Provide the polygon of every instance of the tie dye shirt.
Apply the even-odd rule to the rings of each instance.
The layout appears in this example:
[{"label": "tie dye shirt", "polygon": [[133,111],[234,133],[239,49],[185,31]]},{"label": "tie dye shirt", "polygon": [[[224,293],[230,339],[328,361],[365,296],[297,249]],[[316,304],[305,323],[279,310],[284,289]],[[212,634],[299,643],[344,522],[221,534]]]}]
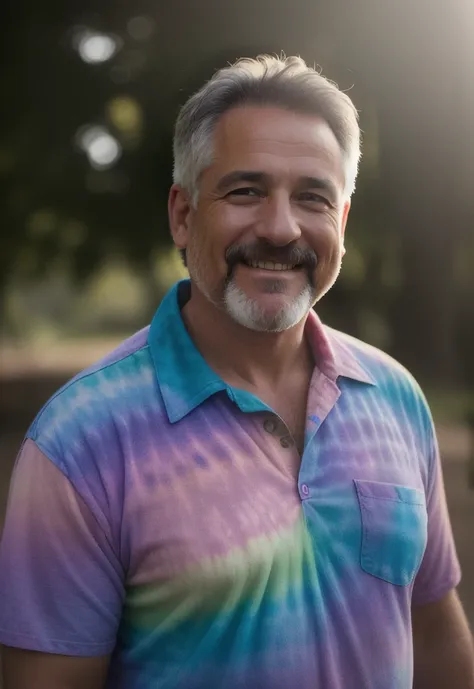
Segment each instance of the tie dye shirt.
[{"label": "tie dye shirt", "polygon": [[0,642],[10,646],[72,656],[111,655],[107,689],[411,689],[413,672],[411,607],[440,599],[459,582],[460,574],[447,513],[435,433],[427,405],[416,383],[405,370],[381,352],[322,325],[313,312],[308,317],[306,332],[317,362],[309,388],[304,451],[301,458],[282,420],[256,396],[226,384],[205,362],[189,337],[180,314],[180,293],[190,288],[186,281],[175,286],[163,301],[149,329],[139,332],[105,359],[75,377],[48,402],[29,429],[14,470],[1,549],[0,598]]}]

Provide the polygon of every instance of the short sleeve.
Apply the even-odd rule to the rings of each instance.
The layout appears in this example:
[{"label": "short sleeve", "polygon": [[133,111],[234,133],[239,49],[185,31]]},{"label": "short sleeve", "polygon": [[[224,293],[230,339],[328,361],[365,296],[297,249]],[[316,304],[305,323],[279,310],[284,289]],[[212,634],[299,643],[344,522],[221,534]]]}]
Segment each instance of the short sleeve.
[{"label": "short sleeve", "polygon": [[82,656],[107,655],[113,650],[124,597],[124,576],[122,567],[107,531],[59,468],[45,456],[31,439],[26,439],[21,450],[12,476],[5,523],[0,549],[0,644],[48,653]]},{"label": "short sleeve", "polygon": [[431,433],[431,454],[427,493],[428,531],[427,545],[422,563],[414,584],[412,599],[414,606],[438,601],[460,582],[461,576],[460,564],[458,559],[448,511],[439,450],[433,427]]}]

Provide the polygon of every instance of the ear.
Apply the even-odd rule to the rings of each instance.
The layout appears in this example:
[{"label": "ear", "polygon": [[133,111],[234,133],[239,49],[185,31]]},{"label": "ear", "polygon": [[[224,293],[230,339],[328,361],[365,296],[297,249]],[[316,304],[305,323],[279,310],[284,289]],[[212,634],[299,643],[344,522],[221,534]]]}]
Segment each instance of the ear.
[{"label": "ear", "polygon": [[170,189],[168,201],[168,211],[170,230],[175,246],[179,249],[186,249],[188,240],[190,221],[189,215],[193,209],[189,195],[180,185],[173,184]]},{"label": "ear", "polygon": [[345,255],[346,251],[344,244],[344,240],[346,227],[349,213],[351,205],[351,201],[349,198],[344,204],[341,221],[341,238],[343,243],[342,254]]}]

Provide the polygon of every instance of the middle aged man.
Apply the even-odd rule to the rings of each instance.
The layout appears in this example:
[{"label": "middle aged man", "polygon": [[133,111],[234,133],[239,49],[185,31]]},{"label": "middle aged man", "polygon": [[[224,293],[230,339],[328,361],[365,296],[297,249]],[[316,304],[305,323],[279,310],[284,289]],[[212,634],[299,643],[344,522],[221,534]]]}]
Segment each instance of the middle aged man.
[{"label": "middle aged man", "polygon": [[190,279],[175,286],[165,298],[151,324],[96,365],[77,376],[45,405],[28,432],[14,472],[1,553],[0,640],[3,644],[6,689],[313,689],[474,689],[472,639],[455,591],[460,575],[445,500],[438,449],[429,409],[416,383],[402,367],[378,351],[322,325],[312,308],[336,280],[341,264],[346,223],[359,160],[359,131],[355,109],[348,97],[297,58],[283,59],[243,60],[221,71],[184,105],[176,125],[174,182],[169,201],[171,232],[189,267]]}]

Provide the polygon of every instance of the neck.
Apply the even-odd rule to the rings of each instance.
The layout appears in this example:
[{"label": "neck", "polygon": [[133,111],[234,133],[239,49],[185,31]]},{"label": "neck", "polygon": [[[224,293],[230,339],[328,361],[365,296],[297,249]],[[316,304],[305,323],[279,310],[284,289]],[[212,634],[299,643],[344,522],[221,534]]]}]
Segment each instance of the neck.
[{"label": "neck", "polygon": [[279,333],[253,331],[237,323],[225,312],[214,305],[192,285],[190,299],[184,307],[182,313],[184,322],[196,346],[211,367],[228,383],[237,385],[243,383],[256,388],[271,386],[276,389],[280,381],[286,378],[287,374],[301,368],[313,368],[312,356],[304,335],[305,319],[291,328]]}]

